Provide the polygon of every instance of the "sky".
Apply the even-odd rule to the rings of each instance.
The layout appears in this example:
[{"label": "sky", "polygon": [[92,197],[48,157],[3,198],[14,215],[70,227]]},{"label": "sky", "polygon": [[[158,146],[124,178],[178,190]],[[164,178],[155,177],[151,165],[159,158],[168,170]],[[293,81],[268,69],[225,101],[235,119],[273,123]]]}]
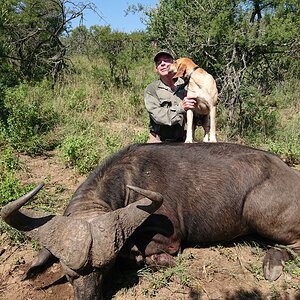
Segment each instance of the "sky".
[{"label": "sky", "polygon": [[[98,26],[110,25],[111,29],[115,31],[119,31],[123,32],[130,33],[134,31],[145,30],[145,25],[141,21],[141,17],[143,17],[143,14],[133,14],[131,13],[125,16],[125,11],[129,5],[135,5],[140,3],[147,7],[154,8],[159,2],[159,0],[89,0],[96,5],[99,16],[92,11],[86,11],[84,19],[82,24],[88,28],[93,25],[100,25]],[[73,28],[79,25],[80,20],[76,19],[71,23]]]}]

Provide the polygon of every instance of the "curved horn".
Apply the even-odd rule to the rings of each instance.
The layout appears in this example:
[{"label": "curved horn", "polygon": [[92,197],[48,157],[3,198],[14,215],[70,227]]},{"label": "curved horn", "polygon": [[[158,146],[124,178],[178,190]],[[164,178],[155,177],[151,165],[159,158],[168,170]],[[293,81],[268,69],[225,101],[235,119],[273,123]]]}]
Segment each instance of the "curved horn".
[{"label": "curved horn", "polygon": [[[41,183],[29,192],[23,196],[18,199],[7,204],[1,209],[1,216],[4,221],[11,226],[21,231],[30,231],[44,223],[42,219],[45,217],[47,222],[51,216],[44,214],[31,211],[26,212],[20,212],[19,209],[34,197],[40,190],[44,185],[44,183]],[[37,223],[37,219],[32,218],[37,216],[41,217]]]},{"label": "curved horn", "polygon": [[127,185],[128,188],[146,197],[132,203],[125,207],[116,211],[118,214],[118,220],[122,227],[123,234],[125,238],[128,238],[138,226],[142,223],[163,204],[163,197],[160,193],[148,190],[145,190],[138,187]]},{"label": "curved horn", "polygon": [[44,183],[41,183],[29,192],[18,199],[5,205],[2,209],[1,211],[1,215],[2,219],[6,222],[8,222],[12,215],[17,211],[30,200],[31,200],[31,198],[35,196],[44,185]]},{"label": "curved horn", "polygon": [[[153,213],[154,212],[162,205],[163,201],[163,197],[160,193],[148,190],[142,189],[138,187],[129,185],[127,185],[128,188],[144,196],[148,199],[152,201],[151,207],[148,207],[149,213]],[[153,210],[152,212],[150,211]]]},{"label": "curved horn", "polygon": [[146,197],[132,203],[125,207],[121,209],[117,210],[118,214],[118,219],[120,224],[122,228],[122,233],[126,239],[133,233],[135,229],[139,226],[153,213],[162,205],[163,201],[163,197],[160,193],[148,190],[145,190],[138,187],[132,186],[127,186],[128,188]]},{"label": "curved horn", "polygon": [[23,210],[21,211],[18,210],[29,201],[44,186],[43,182],[25,195],[14,201],[9,203],[2,208],[1,213],[2,219],[11,226],[23,232],[28,236],[37,240],[55,256],[64,262],[69,267],[75,270],[79,269],[87,263],[92,240],[89,224],[85,221],[63,216],[48,215],[30,210],[21,209]]},{"label": "curved horn", "polygon": [[[159,193],[148,190],[145,190],[138,187],[131,186],[127,186],[128,188],[137,192],[145,197],[125,207],[105,214],[97,218],[91,222],[91,229],[93,241],[93,267],[99,267],[114,259],[126,241],[136,229],[139,226],[153,213],[163,204],[163,196]],[[105,244],[105,251],[102,250]]]}]

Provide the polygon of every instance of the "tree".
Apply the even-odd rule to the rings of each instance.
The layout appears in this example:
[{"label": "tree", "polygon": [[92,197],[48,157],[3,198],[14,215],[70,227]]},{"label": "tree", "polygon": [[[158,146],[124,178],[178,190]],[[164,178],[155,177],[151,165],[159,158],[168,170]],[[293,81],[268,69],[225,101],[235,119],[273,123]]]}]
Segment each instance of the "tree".
[{"label": "tree", "polygon": [[[66,47],[61,40],[64,33],[68,32],[70,21],[82,15],[84,10],[88,8],[93,9],[92,3],[74,5],[70,6],[70,2],[66,0],[46,0],[42,1],[36,0],[26,0],[22,1],[16,0],[2,0],[0,6],[0,37],[1,43],[0,54],[1,66],[12,66],[20,79],[38,80],[42,78],[46,75],[51,75],[54,81],[59,71],[65,66],[66,60]],[[0,73],[5,71],[0,69]]]},{"label": "tree", "polygon": [[265,94],[269,93],[274,83],[284,79],[288,76],[299,76],[299,60],[300,36],[299,32],[300,24],[299,0],[250,0],[246,1],[234,0],[212,0],[208,1],[202,0],[193,1],[183,0],[161,0],[156,9],[145,11],[148,16],[148,30],[150,39],[155,42],[159,47],[172,49],[177,57],[184,56],[192,57],[198,64],[217,78],[220,94],[220,101],[227,110],[228,121],[230,125],[242,122],[245,97],[248,87],[254,86]]},{"label": "tree", "polygon": [[85,4],[75,4],[66,0],[25,0],[21,1],[17,0],[1,0],[0,5],[0,130],[6,126],[10,116],[13,112],[11,108],[5,105],[5,95],[7,92],[7,88],[16,86],[23,81],[38,81],[42,79],[46,76],[52,78],[52,83],[54,84],[60,71],[65,67],[67,58],[66,55],[66,45],[62,42],[64,34],[69,31],[69,24],[71,20],[82,15],[85,9],[94,9],[93,5],[89,3]]},{"label": "tree", "polygon": [[72,30],[68,38],[66,38],[66,42],[68,45],[68,49],[71,54],[77,54],[86,55],[88,58],[92,52],[93,54],[94,48],[91,33],[84,25],[80,25]]},{"label": "tree", "polygon": [[70,49],[73,54],[77,54],[100,57],[109,63],[109,76],[112,82],[118,85],[127,85],[130,83],[129,70],[132,64],[141,59],[149,53],[149,48],[146,47],[145,38],[145,33],[141,32],[135,32],[130,34],[122,32],[114,31],[108,26],[104,26],[92,25],[89,30],[84,26],[76,27],[71,33],[67,41],[70,46]]}]

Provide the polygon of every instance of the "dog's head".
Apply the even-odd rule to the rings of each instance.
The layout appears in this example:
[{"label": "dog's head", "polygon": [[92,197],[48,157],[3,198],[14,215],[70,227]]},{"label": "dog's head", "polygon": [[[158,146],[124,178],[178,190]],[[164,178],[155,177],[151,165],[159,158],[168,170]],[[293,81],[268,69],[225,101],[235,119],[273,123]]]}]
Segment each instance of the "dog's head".
[{"label": "dog's head", "polygon": [[178,59],[173,63],[169,66],[169,73],[174,73],[174,74],[173,78],[177,78],[181,77],[183,78],[187,76],[190,70],[194,68],[197,65],[189,58],[184,57]]}]

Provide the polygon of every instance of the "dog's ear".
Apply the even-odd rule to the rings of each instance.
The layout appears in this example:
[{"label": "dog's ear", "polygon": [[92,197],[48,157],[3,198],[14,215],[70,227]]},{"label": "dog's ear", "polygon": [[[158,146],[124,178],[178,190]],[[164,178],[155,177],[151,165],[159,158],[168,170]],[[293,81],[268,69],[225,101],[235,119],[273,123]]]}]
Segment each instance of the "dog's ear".
[{"label": "dog's ear", "polygon": [[186,72],[186,68],[185,64],[181,63],[179,63],[177,69],[177,71],[173,77],[174,78],[184,77]]}]

